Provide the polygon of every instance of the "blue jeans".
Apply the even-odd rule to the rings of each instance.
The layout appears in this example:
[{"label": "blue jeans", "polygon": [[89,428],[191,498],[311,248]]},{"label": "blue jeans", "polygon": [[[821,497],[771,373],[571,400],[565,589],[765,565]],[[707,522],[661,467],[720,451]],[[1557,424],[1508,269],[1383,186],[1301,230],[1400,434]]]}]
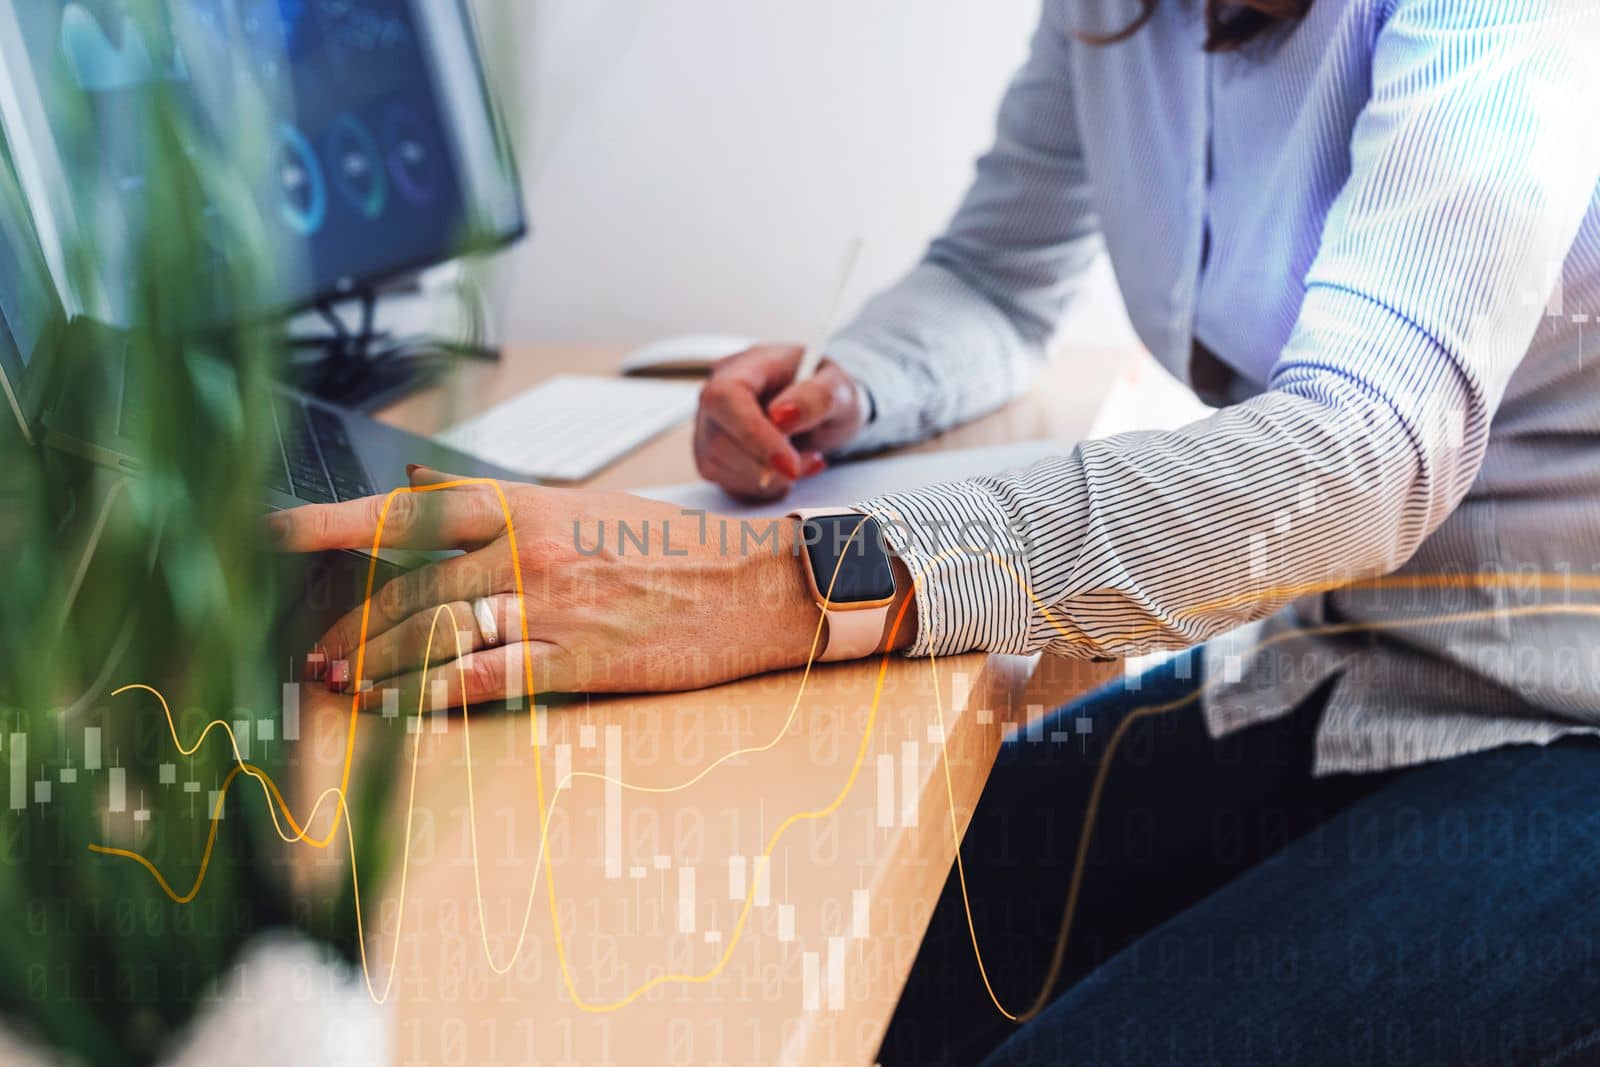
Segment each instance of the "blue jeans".
[{"label": "blue jeans", "polygon": [[[954,873],[944,892],[879,1055],[883,1064],[1127,1065],[1600,1063],[1600,744],[1586,740],[1506,748],[1390,773],[1310,777],[1311,749],[1325,695],[1319,694],[1283,719],[1213,741],[1196,706],[1134,723],[1111,764],[1063,969],[1042,1012],[1021,1027],[1000,1016],[981,982]],[[1092,777],[1113,727],[1135,708],[1179,699],[1200,683],[1182,676],[1181,659],[1142,677],[1136,691],[1119,682],[1057,712],[1039,740],[1006,743],[963,843],[977,937],[997,995],[1012,1012],[1032,1003],[1049,968]]]}]

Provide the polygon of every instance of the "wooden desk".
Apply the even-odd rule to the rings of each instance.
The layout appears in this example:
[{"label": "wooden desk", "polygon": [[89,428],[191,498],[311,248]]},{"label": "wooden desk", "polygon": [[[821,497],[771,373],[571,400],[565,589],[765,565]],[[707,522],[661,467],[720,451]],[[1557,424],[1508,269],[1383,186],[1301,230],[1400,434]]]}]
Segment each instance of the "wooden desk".
[{"label": "wooden desk", "polygon": [[[541,836],[529,718],[521,714],[440,722],[423,733],[403,926],[396,941],[396,883],[381,917],[386,957],[397,963],[398,1060],[407,1064],[620,1064],[871,1063],[1004,731],[1114,674],[1112,665],[969,654],[940,662],[892,660],[881,677],[878,662],[816,668],[802,690],[800,672],[763,676],[703,692],[579,701],[540,715],[545,794],[569,772],[624,779],[628,788],[591,776],[571,780],[549,817],[549,852],[556,894],[536,866]],[[1077,352],[1060,361],[1026,400],[922,448],[956,447],[1052,435],[1069,443],[1083,433],[1124,352]],[[513,350],[499,366],[469,368],[454,388],[407,400],[385,417],[424,433],[563,370],[604,371],[617,365],[621,348],[555,347]],[[687,425],[671,431],[593,480],[595,487],[638,487],[693,478]],[[467,784],[469,734],[476,795],[470,808]],[[617,1007],[643,984],[673,975],[640,997]],[[474,868],[481,883],[482,914],[476,902]],[[476,862],[470,818],[476,808]]]}]

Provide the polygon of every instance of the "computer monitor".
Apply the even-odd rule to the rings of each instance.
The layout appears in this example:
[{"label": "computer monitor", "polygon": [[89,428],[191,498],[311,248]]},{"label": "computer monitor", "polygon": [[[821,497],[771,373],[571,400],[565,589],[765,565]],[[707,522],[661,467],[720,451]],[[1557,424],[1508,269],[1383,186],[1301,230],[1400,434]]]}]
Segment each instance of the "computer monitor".
[{"label": "computer monitor", "polygon": [[26,439],[31,440],[42,402],[43,366],[65,321],[12,165],[4,145],[0,143],[0,392]]},{"label": "computer monitor", "polygon": [[[238,123],[248,120],[258,141],[258,173],[248,175],[278,270],[264,310],[288,310],[352,292],[520,237],[526,227],[515,168],[489,95],[472,22],[463,0],[30,0],[0,5],[0,118],[53,273],[69,311],[116,324],[128,320],[128,294],[117,226],[140,218],[147,149],[132,135],[146,86],[158,78],[185,110],[188,127],[213,148],[237,143]],[[87,245],[96,251],[89,284],[66,266],[70,256]],[[213,207],[202,203],[194,208],[204,218]]]}]

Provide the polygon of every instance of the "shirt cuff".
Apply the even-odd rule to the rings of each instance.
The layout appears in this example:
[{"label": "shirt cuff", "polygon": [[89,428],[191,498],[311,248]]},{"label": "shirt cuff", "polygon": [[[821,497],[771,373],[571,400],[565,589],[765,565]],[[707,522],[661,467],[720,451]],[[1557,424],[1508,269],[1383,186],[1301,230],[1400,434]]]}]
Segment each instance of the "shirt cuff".
[{"label": "shirt cuff", "polygon": [[908,654],[913,656],[948,655],[980,648],[991,652],[1020,653],[1027,649],[1032,611],[1026,543],[993,494],[977,482],[960,482],[871,498],[856,506],[877,519],[890,549],[905,563],[912,577],[918,615],[918,635]]},{"label": "shirt cuff", "polygon": [[914,403],[906,403],[904,398],[919,396],[919,387],[894,360],[843,333],[831,340],[825,349],[828,359],[843,369],[867,395],[870,401],[872,417],[856,437],[831,455],[838,457],[863,454],[919,439],[922,432],[920,415]]}]

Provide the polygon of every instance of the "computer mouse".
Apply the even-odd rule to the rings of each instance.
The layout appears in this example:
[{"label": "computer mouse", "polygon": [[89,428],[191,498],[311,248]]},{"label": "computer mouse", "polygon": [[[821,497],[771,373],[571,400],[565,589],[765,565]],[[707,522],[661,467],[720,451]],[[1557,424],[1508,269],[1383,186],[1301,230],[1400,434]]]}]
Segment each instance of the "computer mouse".
[{"label": "computer mouse", "polygon": [[733,334],[706,333],[682,335],[648,343],[628,354],[621,363],[620,372],[625,375],[671,374],[676,375],[708,374],[714,363],[725,357],[745,350],[757,343],[755,339]]}]

